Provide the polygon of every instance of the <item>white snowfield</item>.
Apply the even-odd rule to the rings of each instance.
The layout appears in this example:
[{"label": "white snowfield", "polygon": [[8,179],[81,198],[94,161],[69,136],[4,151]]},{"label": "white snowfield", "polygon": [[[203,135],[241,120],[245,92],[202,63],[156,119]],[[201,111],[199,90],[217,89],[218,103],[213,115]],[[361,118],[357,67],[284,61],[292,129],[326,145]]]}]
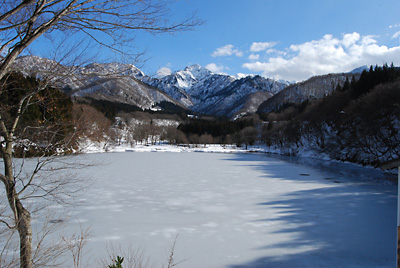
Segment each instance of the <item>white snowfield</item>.
[{"label": "white snowfield", "polygon": [[91,249],[85,254],[88,267],[99,259],[106,257],[106,244],[110,242],[125,249],[130,245],[143,251],[156,267],[166,266],[171,246],[177,236],[174,259],[183,268],[228,268],[251,267],[255,268],[282,267],[295,268],[308,267],[353,267],[395,267],[396,257],[396,217],[397,187],[390,183],[382,183],[379,179],[386,176],[378,170],[330,161],[270,156],[265,154],[185,153],[123,152],[125,153],[87,154],[77,156],[81,161],[97,162],[98,165],[81,170],[80,177],[93,179],[93,185],[78,197],[79,206],[70,211],[71,220],[68,227],[72,230],[79,230],[79,226],[90,227],[92,235],[85,249]]}]

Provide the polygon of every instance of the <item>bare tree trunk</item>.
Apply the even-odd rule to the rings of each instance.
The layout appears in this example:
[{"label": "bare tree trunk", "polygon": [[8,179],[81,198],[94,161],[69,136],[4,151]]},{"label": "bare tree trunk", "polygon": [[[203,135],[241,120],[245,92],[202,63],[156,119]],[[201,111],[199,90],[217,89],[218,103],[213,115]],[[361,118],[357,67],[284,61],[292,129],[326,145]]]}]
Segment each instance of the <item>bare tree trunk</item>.
[{"label": "bare tree trunk", "polygon": [[19,233],[20,247],[20,268],[33,268],[32,257],[32,237],[31,216],[29,212],[22,204],[20,200],[16,191],[14,180],[12,162],[12,140],[8,139],[6,142],[6,149],[2,148],[3,152],[3,158],[5,171],[5,175],[0,177],[4,184],[6,189],[7,197],[10,207],[14,216],[15,223],[15,227]]},{"label": "bare tree trunk", "polygon": [[31,217],[29,211],[24,208],[21,203],[17,199],[17,211],[19,219],[17,223],[17,229],[19,234],[20,242],[20,268],[33,268],[32,257],[32,238]]},{"label": "bare tree trunk", "polygon": [[31,220],[31,216],[28,210],[23,206],[18,197],[16,193],[15,188],[12,183],[7,183],[6,188],[8,199],[10,206],[12,206],[16,209],[13,211],[16,223],[15,227],[19,233],[20,247],[20,268],[33,268],[32,259],[32,235]]}]

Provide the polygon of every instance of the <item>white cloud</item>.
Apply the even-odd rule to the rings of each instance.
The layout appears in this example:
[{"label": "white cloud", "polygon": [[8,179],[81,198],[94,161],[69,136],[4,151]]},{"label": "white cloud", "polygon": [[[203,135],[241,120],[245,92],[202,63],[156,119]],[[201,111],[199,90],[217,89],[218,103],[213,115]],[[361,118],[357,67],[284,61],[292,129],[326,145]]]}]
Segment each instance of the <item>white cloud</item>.
[{"label": "white cloud", "polygon": [[264,62],[257,61],[257,62],[244,63],[243,67],[256,72],[261,72],[264,76],[293,81],[298,81],[303,80],[315,75],[319,75],[329,73],[349,71],[363,65],[374,64],[393,63],[396,65],[400,65],[400,46],[390,48],[378,45],[373,36],[362,36],[357,33],[344,34],[341,39],[335,38],[331,35],[325,35],[321,40],[315,40],[301,44],[292,45],[287,49],[288,55],[277,53]]},{"label": "white cloud", "polygon": [[266,50],[266,54],[272,54],[281,55],[285,55],[288,53],[284,51],[280,51],[276,49],[271,48],[271,49]]},{"label": "white cloud", "polygon": [[223,71],[227,69],[227,68],[222,65],[218,65],[214,63],[211,63],[207,65],[204,67],[214,73],[220,74],[224,74],[224,72]]},{"label": "white cloud", "polygon": [[355,43],[360,40],[361,36],[357,33],[355,32],[351,34],[345,34],[342,41],[343,45],[347,48],[354,44]]},{"label": "white cloud", "polygon": [[258,60],[260,56],[256,54],[250,54],[248,58],[250,58],[248,59],[253,61],[255,60]]},{"label": "white cloud", "polygon": [[277,44],[274,42],[253,42],[253,43],[250,48],[250,51],[253,52],[258,52],[266,50],[275,46]]},{"label": "white cloud", "polygon": [[400,31],[398,32],[396,32],[392,37],[392,39],[395,39],[400,37]]},{"label": "white cloud", "polygon": [[216,49],[211,55],[213,57],[218,57],[235,55],[239,57],[241,57],[243,56],[243,52],[237,49],[235,49],[233,45],[229,44],[222,47]]},{"label": "white cloud", "polygon": [[171,74],[172,74],[172,70],[170,68],[166,67],[163,67],[158,70],[156,75],[158,75],[156,76],[160,78],[166,76],[167,76]]}]

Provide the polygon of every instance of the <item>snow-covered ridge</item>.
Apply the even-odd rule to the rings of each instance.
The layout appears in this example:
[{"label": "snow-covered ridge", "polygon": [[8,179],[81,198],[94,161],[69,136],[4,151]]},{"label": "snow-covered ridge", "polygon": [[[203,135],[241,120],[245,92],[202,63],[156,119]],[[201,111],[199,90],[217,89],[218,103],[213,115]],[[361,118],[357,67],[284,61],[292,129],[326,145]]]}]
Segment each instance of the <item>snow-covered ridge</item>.
[{"label": "snow-covered ridge", "polygon": [[238,113],[254,112],[257,109],[246,109],[250,106],[246,104],[247,100],[256,92],[263,92],[269,94],[259,94],[256,96],[264,96],[260,103],[280,91],[290,83],[286,82],[279,82],[272,79],[264,78],[258,75],[242,75],[235,76],[216,74],[205,68],[197,64],[187,67],[183,70],[177,71],[161,78],[156,78],[146,81],[150,84],[161,89],[173,97],[193,110],[198,112],[215,114],[216,115],[226,115],[231,117]]},{"label": "snow-covered ridge", "polygon": [[87,97],[114,102],[123,103],[136,106],[143,109],[152,109],[159,103],[164,101],[173,103],[174,105],[183,106],[183,105],[164,92],[143,82],[146,76],[142,71],[132,64],[112,63],[93,63],[82,66],[65,66],[60,64],[55,61],[34,56],[24,56],[17,59],[14,64],[14,69],[21,71],[27,75],[34,75],[40,78],[47,79],[51,83],[67,91],[71,95],[79,97]]},{"label": "snow-covered ridge", "polygon": [[93,63],[83,66],[63,66],[54,61],[33,56],[18,57],[15,66],[26,73],[30,73],[46,75],[53,78],[55,84],[63,88],[67,88],[77,96],[90,96],[95,98],[132,104],[147,109],[162,101],[167,101],[194,111],[209,114],[233,117],[238,114],[256,112],[257,105],[279,92],[288,85],[288,82],[277,81],[256,75],[242,75],[234,76],[217,74],[197,64],[192,65],[161,78],[155,78],[147,76],[138,68],[132,64],[112,63]]},{"label": "snow-covered ridge", "polygon": [[146,75],[139,69],[135,66],[131,64],[124,64],[113,62],[115,63],[106,63],[102,64],[96,63],[92,63],[77,69],[76,72],[83,75],[88,74],[102,76],[132,76],[136,78],[140,78]]}]

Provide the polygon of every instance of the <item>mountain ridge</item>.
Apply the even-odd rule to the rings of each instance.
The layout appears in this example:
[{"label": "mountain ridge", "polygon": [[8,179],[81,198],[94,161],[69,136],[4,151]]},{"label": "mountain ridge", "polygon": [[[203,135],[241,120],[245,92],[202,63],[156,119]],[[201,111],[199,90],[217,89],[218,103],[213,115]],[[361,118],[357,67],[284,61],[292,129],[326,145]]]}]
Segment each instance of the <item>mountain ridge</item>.
[{"label": "mountain ridge", "polygon": [[330,74],[312,77],[305,81],[293,84],[286,81],[279,81],[269,78],[265,78],[258,75],[234,76],[214,73],[198,64],[188,66],[183,69],[159,78],[148,76],[133,64],[111,63],[91,63],[84,66],[64,66],[54,61],[34,56],[24,56],[18,58],[14,64],[15,68],[27,74],[33,74],[41,76],[53,75],[54,84],[59,85],[73,96],[88,97],[134,105],[142,109],[154,109],[158,103],[165,101],[185,109],[200,113],[234,118],[248,113],[263,112],[269,112],[287,102],[301,102],[308,99],[321,98],[331,93],[338,84],[343,84],[346,79],[351,79],[352,75],[357,75],[369,66],[362,66],[348,73]]},{"label": "mountain ridge", "polygon": [[[230,75],[216,74],[197,64],[187,67],[183,70],[177,71],[161,78],[155,78],[148,83],[163,90],[183,103],[196,112],[205,113],[210,113],[214,115],[233,117],[237,112],[245,107],[244,102],[238,103],[238,101],[259,91],[263,92],[265,91],[269,93],[264,98],[270,97],[284,88],[288,84],[272,80],[274,79],[264,78],[258,75],[246,76],[239,78]],[[256,110],[252,109],[245,112],[253,112]]]},{"label": "mountain ridge", "polygon": [[277,110],[283,105],[289,103],[300,103],[309,100],[316,99],[320,99],[332,93],[336,89],[337,85],[341,86],[347,81],[345,80],[351,81],[353,75],[357,80],[361,73],[355,73],[351,72],[349,73],[343,73],[329,74],[317,76],[314,76],[304,81],[289,85],[284,89],[262,103],[260,105],[257,111],[263,113],[268,113],[272,111]]}]

